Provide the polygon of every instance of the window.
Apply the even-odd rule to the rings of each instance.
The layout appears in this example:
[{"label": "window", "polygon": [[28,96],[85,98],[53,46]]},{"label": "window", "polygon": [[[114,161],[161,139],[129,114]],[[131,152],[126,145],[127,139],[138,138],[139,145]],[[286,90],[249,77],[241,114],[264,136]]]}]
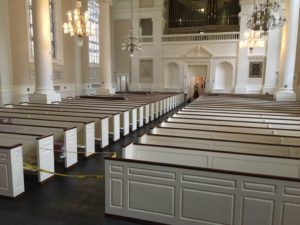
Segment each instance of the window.
[{"label": "window", "polygon": [[[57,28],[57,24],[61,24],[61,7],[58,1],[56,0],[49,0],[50,23],[51,35],[51,45],[52,57],[54,62],[63,64],[62,55],[62,33],[61,29],[56,29],[60,27],[58,26]],[[27,9],[28,31],[28,45],[29,57],[29,61],[33,62],[34,60],[34,43],[33,39],[34,35],[33,30],[32,6],[32,0],[27,0]]]},{"label": "window", "polygon": [[100,60],[100,47],[99,42],[100,44],[99,37],[99,19],[100,11],[99,4],[97,1],[93,0],[89,0],[88,3],[88,10],[90,14],[90,26],[92,31],[88,38],[89,44],[89,63],[92,64],[99,64]]}]

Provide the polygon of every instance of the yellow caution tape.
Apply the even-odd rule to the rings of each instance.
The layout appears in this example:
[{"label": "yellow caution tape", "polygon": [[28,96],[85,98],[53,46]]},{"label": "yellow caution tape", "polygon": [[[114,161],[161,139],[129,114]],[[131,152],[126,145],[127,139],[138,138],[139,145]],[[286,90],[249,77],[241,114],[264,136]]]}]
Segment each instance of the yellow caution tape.
[{"label": "yellow caution tape", "polygon": [[25,162],[23,166],[24,170],[26,170],[36,172],[42,172],[55,175],[57,176],[73,178],[80,179],[104,179],[105,176],[103,175],[71,175],[60,173],[58,173],[54,172],[39,168],[31,164],[26,163]]}]

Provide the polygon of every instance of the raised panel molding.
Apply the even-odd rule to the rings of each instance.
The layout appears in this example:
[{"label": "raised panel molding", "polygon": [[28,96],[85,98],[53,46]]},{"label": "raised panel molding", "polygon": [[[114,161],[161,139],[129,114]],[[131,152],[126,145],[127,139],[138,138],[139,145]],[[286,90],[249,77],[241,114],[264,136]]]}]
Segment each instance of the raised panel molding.
[{"label": "raised panel molding", "polygon": [[112,208],[113,207],[123,207],[123,181],[122,179],[118,179],[114,178],[110,180],[111,184],[111,193],[110,198]]},{"label": "raised panel molding", "polygon": [[261,199],[249,197],[245,197],[243,198],[242,211],[242,219],[241,224],[246,225],[256,225],[260,224],[267,225],[271,225],[274,223],[273,222],[274,200]]},{"label": "raised panel molding", "polygon": [[299,225],[300,219],[300,204],[297,204],[285,202],[283,204],[282,216],[281,214],[282,221],[281,224],[284,225]]},{"label": "raised panel molding", "polygon": [[0,192],[1,194],[1,191],[9,191],[9,182],[8,178],[9,178],[8,170],[8,166],[4,164],[0,164]]},{"label": "raised panel molding", "polygon": [[196,220],[200,225],[202,221],[208,224],[226,224],[230,225],[233,224],[234,206],[234,195],[218,193],[216,192],[210,192],[198,190],[183,188],[181,192],[181,202],[182,206],[181,217],[188,220]]},{"label": "raised panel molding", "polygon": [[[175,212],[174,206],[175,200],[175,188],[171,186],[163,185],[152,184],[150,183],[130,181],[129,184],[129,188],[128,192],[129,194],[128,198],[129,200],[129,204],[128,208],[131,210],[143,211],[148,213],[152,213],[164,216],[174,216]],[[140,198],[147,193],[147,201],[144,201],[144,198]]]}]

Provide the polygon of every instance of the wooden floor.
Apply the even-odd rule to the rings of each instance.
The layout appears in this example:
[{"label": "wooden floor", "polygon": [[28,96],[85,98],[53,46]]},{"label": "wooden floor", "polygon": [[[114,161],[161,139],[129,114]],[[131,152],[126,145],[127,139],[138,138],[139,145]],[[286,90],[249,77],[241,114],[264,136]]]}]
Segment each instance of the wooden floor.
[{"label": "wooden floor", "polygon": [[[67,178],[57,177],[49,183],[42,186],[37,183],[35,177],[25,176],[26,191],[22,196],[15,200],[0,198],[0,224],[3,225],[104,225],[133,225],[136,223],[132,223],[105,218],[104,215],[104,205],[105,201],[104,188],[104,180],[80,180]],[[69,174],[104,174],[104,155],[98,155],[87,160],[83,159],[79,160],[78,166],[66,173]],[[165,118],[179,109],[175,109],[167,115],[163,116],[112,145],[106,148],[120,153],[122,145],[137,140],[138,134],[148,132],[151,127],[157,126],[159,122],[165,120]],[[61,164],[59,172],[66,172]]]}]

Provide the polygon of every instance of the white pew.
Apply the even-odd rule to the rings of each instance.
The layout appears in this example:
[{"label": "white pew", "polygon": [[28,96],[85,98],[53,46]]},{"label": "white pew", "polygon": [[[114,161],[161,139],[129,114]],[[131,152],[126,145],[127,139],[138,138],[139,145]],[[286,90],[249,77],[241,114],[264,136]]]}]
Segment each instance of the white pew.
[{"label": "white pew", "polygon": [[116,107],[123,108],[128,106],[133,107],[137,107],[138,109],[138,117],[139,127],[142,127],[144,124],[144,120],[147,122],[149,121],[145,119],[148,118],[149,118],[149,104],[139,104],[132,102],[134,103],[119,103],[103,101],[93,100],[87,99],[89,100],[83,99],[66,99],[68,100],[64,100],[59,104],[70,105],[88,105],[103,106]]},{"label": "white pew", "polygon": [[73,127],[71,128],[57,128],[48,126],[26,125],[15,124],[9,123],[11,124],[5,124],[1,123],[0,126],[0,132],[10,132],[26,134],[35,133],[35,134],[46,135],[50,133],[53,134],[54,138],[54,142],[59,144],[62,143],[62,147],[63,146],[61,150],[64,157],[64,164],[65,168],[68,168],[74,165],[78,162],[77,145],[77,129]]},{"label": "white pew", "polygon": [[158,146],[146,144],[129,144],[122,148],[122,157],[126,159],[164,163],[179,165],[188,165],[194,167],[199,167],[232,171],[257,174],[277,176],[291,178],[300,178],[300,158],[291,158],[267,156],[261,156],[242,153],[193,149],[191,148],[172,147]]},{"label": "white pew", "polygon": [[[80,122],[94,121],[94,132],[93,132],[95,136],[93,137],[95,140],[95,137],[100,141],[106,144],[108,143],[108,117],[100,118],[98,116],[92,115],[85,113],[67,112],[38,110],[22,109],[4,108],[0,108],[0,113],[13,113],[16,115],[24,114],[28,114],[27,118],[37,118],[41,119],[45,117],[45,116],[49,116],[54,118],[58,120],[66,121],[69,119]],[[115,124],[113,124],[113,128],[109,127],[114,133],[114,138],[118,138],[120,137],[119,114],[118,114],[114,116],[114,118]]]},{"label": "white pew", "polygon": [[102,117],[109,117],[113,125],[115,123],[114,119],[116,114],[120,114],[120,123],[123,134],[125,136],[130,133],[129,132],[129,111],[127,110],[106,109],[98,108],[87,107],[77,106],[79,107],[65,105],[61,104],[24,104],[20,105],[22,106],[11,105],[11,108],[18,109],[23,109],[42,110],[49,111],[70,112],[74,112],[74,108],[76,113],[85,113],[93,116],[97,116],[99,115]]},{"label": "white pew", "polygon": [[268,123],[285,124],[300,125],[300,120],[294,120],[275,118],[271,119],[255,118],[236,117],[224,116],[216,116],[200,115],[196,115],[178,114],[174,114],[173,117],[178,118],[182,118],[198,120],[206,120],[225,121],[239,121],[244,122],[263,123]]},{"label": "white pew", "polygon": [[300,218],[299,210],[300,206],[300,180],[296,179],[245,173],[189,166],[189,162],[185,165],[178,165],[158,162],[115,158],[106,158],[105,163],[105,211],[106,215],[138,219],[144,221],[168,224],[205,225],[217,224],[256,225],[274,224],[291,225],[298,225]]},{"label": "white pew", "polygon": [[87,119],[70,117],[66,118],[58,116],[44,115],[38,115],[22,113],[13,113],[15,114],[8,113],[4,113],[0,112],[0,117],[4,117],[8,118],[13,122],[26,125],[26,124],[35,125],[43,125],[48,124],[48,126],[76,126],[77,130],[77,142],[79,148],[84,148],[86,152],[85,156],[87,157],[95,152],[95,122]]},{"label": "white pew", "polygon": [[192,148],[212,150],[221,151],[235,152],[252,154],[265,155],[269,155],[287,157],[296,157],[300,158],[300,146],[270,144],[251,142],[247,142],[223,140],[219,140],[200,138],[187,137],[171,135],[146,135],[146,134],[139,137],[139,143],[144,144],[149,144],[167,146],[179,147]]},{"label": "white pew", "polygon": [[[140,107],[126,106],[117,106],[105,104],[99,105],[101,104],[94,104],[87,102],[84,101],[79,104],[64,102],[59,102],[50,106],[55,105],[56,105],[59,107],[63,107],[77,109],[93,109],[100,110],[104,112],[109,111],[114,111],[118,112],[129,111],[130,113],[130,120],[131,130],[134,131],[137,129],[137,111],[138,111]],[[38,104],[36,104],[30,104],[30,106],[34,106]]]},{"label": "white pew", "polygon": [[198,129],[212,131],[219,131],[228,132],[239,133],[260,134],[265,134],[283,136],[287,136],[300,137],[300,130],[292,130],[265,128],[246,127],[232,126],[226,125],[200,124],[191,124],[176,122],[163,122],[158,125],[161,127],[175,128],[186,129],[196,130]]},{"label": "white pew", "polygon": [[[54,172],[54,148],[53,135],[44,136],[37,134],[23,134],[4,132],[0,132],[0,143],[4,142],[7,140],[14,140],[17,142],[23,143],[22,144],[23,162],[31,164],[37,166],[37,167],[47,171]],[[38,181],[43,183],[55,175],[39,171],[38,171]]]},{"label": "white pew", "polygon": [[157,127],[152,129],[151,130],[151,134],[164,135],[170,135],[186,137],[199,138],[218,140],[223,140],[244,142],[261,143],[270,144],[285,145],[296,146],[300,147],[300,138],[298,137],[278,135],[266,134],[252,134],[246,133],[228,132],[224,132],[216,130],[214,131],[197,129],[193,130],[189,129],[175,128]]},{"label": "white pew", "polygon": [[270,119],[274,119],[293,120],[300,120],[300,116],[284,114],[275,115],[269,114],[271,115],[266,114],[254,113],[249,113],[243,112],[245,113],[239,113],[237,112],[233,113],[221,111],[210,111],[200,110],[202,111],[189,110],[185,108],[181,110],[176,113],[184,115],[203,116],[221,116],[232,117],[251,118]]},{"label": "white pew", "polygon": [[2,138],[0,149],[0,196],[12,197],[12,198],[16,197],[21,194],[25,191],[24,180],[23,164],[22,145],[20,144],[16,144],[16,140],[3,140]]},{"label": "white pew", "polygon": [[298,125],[285,124],[271,123],[256,123],[252,122],[234,121],[230,121],[210,120],[198,120],[185,118],[181,118],[175,117],[177,118],[172,117],[174,118],[168,118],[167,121],[170,122],[177,122],[189,124],[200,124],[205,125],[203,124],[210,125],[223,125],[244,127],[261,128],[281,129],[292,130],[300,130],[300,126]]}]

